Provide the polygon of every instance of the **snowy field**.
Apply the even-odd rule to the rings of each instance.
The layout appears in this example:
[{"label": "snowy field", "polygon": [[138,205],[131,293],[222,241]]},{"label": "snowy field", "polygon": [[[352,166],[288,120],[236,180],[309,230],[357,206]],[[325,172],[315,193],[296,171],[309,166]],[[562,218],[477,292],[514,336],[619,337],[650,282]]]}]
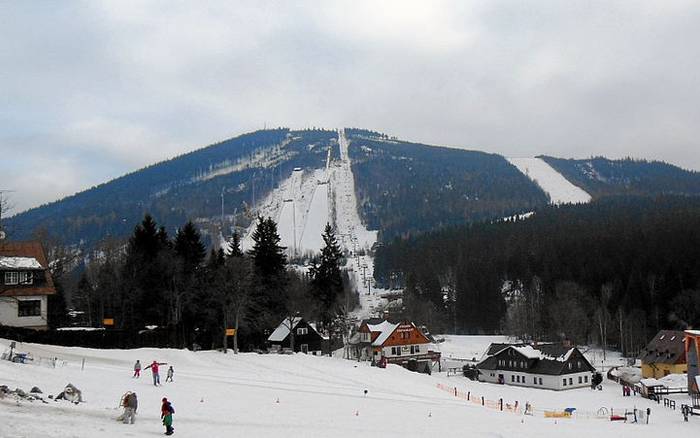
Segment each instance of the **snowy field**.
[{"label": "snowy field", "polygon": [[585,203],[590,202],[591,196],[583,190],[570,182],[563,176],[543,160],[538,158],[508,158],[508,161],[515,166],[524,174],[541,187],[550,197],[551,203],[555,204],[574,203]]},{"label": "snowy field", "polygon": [[[57,394],[69,381],[83,391],[86,403],[75,405],[62,401],[47,403],[0,399],[0,436],[4,438],[37,437],[140,437],[155,436],[163,432],[159,417],[160,398],[167,396],[175,408],[174,425],[176,435],[190,437],[355,437],[359,436],[404,437],[433,436],[444,437],[529,437],[592,436],[601,437],[669,435],[688,436],[700,430],[700,419],[694,418],[688,423],[683,423],[680,413],[640,398],[623,398],[617,385],[605,382],[603,392],[585,389],[557,392],[479,383],[457,376],[448,377],[443,373],[430,376],[412,373],[396,366],[380,369],[361,363],[334,358],[293,355],[230,354],[150,349],[126,350],[98,350],[19,344],[19,351],[30,352],[36,357],[59,357],[59,367],[0,362],[0,383],[28,390],[36,384],[47,394]],[[603,407],[623,409],[652,407],[650,425],[626,424],[582,416],[566,419],[524,415],[487,408],[454,396],[454,386],[463,394],[482,395],[488,400],[504,399],[507,404],[530,402],[536,410],[575,407],[582,412],[594,412]],[[136,358],[147,364],[154,358],[175,367],[175,382],[156,387],[151,385],[148,370],[139,380],[131,379],[131,367]],[[136,425],[124,425],[114,420],[121,413],[116,404],[126,390],[136,391],[140,400]],[[459,351],[469,351],[486,340],[463,337],[450,343]],[[0,340],[3,351],[8,342]],[[86,369],[80,371],[83,357]]]}]

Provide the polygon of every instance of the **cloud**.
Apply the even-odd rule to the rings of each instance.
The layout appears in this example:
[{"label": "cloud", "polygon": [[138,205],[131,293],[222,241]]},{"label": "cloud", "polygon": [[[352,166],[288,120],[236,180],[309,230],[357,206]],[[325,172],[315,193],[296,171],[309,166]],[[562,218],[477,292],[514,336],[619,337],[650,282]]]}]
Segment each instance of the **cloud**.
[{"label": "cloud", "polygon": [[[610,156],[661,159],[689,168],[700,169],[697,139],[700,114],[700,58],[695,41],[700,40],[700,5],[694,2],[632,3],[619,1],[583,2],[436,1],[236,2],[106,1],[102,2],[61,2],[49,8],[30,2],[0,2],[0,155],[14,158],[0,162],[0,188],[15,188],[17,211],[83,189],[139,167],[242,133],[267,126],[357,126],[380,130],[410,140],[484,150],[511,156],[529,156],[542,153],[565,157]],[[45,177],[29,182],[39,169]]]}]

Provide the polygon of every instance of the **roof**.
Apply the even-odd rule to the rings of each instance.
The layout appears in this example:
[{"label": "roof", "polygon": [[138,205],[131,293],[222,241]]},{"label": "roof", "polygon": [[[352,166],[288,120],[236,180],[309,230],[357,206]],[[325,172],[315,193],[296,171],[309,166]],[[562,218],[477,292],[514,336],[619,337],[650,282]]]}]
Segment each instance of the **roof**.
[{"label": "roof", "polygon": [[496,357],[506,350],[511,349],[523,357],[528,361],[527,373],[550,375],[560,375],[565,370],[564,366],[572,357],[572,355],[577,354],[577,360],[581,360],[586,368],[593,372],[594,369],[576,347],[570,347],[559,344],[539,344],[535,345],[525,344],[491,344],[487,350],[486,356],[477,366],[482,369],[499,369]]},{"label": "roof", "polygon": [[685,335],[683,331],[665,330],[660,330],[657,334],[642,351],[640,355],[643,364],[652,364],[656,363],[671,364],[682,364],[686,362],[684,340]]},{"label": "roof", "polygon": [[285,318],[280,324],[273,332],[268,338],[268,341],[273,342],[282,342],[299,323],[303,319],[300,317],[294,317],[292,321],[292,325],[290,329],[289,324],[289,319]]},{"label": "roof", "polygon": [[384,321],[379,324],[373,325],[368,323],[369,332],[379,332],[379,335],[377,337],[372,343],[373,346],[380,346],[384,344],[391,334],[395,331],[399,324],[393,324],[387,321]]},{"label": "roof", "polygon": [[[21,265],[9,269],[39,269],[44,271],[45,281],[43,285],[38,287],[29,287],[25,286],[13,287],[6,289],[4,287],[0,289],[0,296],[21,296],[44,295],[52,295],[56,293],[56,290],[48,268],[48,262],[42,244],[36,241],[18,242],[3,242],[0,242],[0,257],[9,264],[14,263],[18,263]],[[26,265],[31,265],[32,267],[22,268]],[[36,263],[32,262],[26,259],[33,259]],[[34,267],[37,263],[39,267]]]},{"label": "roof", "polygon": [[4,256],[0,256],[0,269],[43,269],[41,265],[36,258],[32,257],[20,257]]},{"label": "roof", "polygon": [[694,336],[700,336],[700,330],[685,330],[685,334],[687,335]]}]

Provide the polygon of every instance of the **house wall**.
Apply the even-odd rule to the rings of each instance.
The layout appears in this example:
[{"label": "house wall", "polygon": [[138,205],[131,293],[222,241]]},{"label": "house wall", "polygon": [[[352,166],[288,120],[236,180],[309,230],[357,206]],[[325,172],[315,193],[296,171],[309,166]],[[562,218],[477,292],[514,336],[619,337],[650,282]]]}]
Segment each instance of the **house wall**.
[{"label": "house wall", "polygon": [[688,370],[688,387],[690,392],[697,394],[700,390],[697,386],[695,378],[698,374],[700,368],[698,368],[700,360],[698,349],[698,344],[700,344],[697,336],[686,335],[686,351]]},{"label": "house wall", "polygon": [[[479,381],[493,383],[499,383],[499,376],[501,373],[504,377],[504,384],[513,386],[517,386],[556,390],[566,390],[586,387],[590,387],[591,383],[592,373],[587,371],[587,372],[574,373],[554,376],[550,375],[534,374],[522,372],[506,370],[487,370],[481,369],[479,376]],[[567,379],[567,384],[565,387],[562,379]],[[542,379],[542,385],[539,384],[539,379]],[[536,377],[538,384],[533,381]],[[520,376],[520,383],[516,378]],[[568,383],[571,378],[571,384]]]},{"label": "house wall", "polygon": [[[0,324],[8,326],[42,329],[47,329],[47,317],[48,303],[47,296],[42,295],[40,296],[1,297],[0,298]],[[41,316],[36,316],[18,317],[18,306],[17,302],[23,300],[41,300]]]},{"label": "house wall", "polygon": [[420,344],[428,344],[429,340],[416,327],[411,324],[400,324],[383,344],[382,347],[400,346],[404,346]]},{"label": "house wall", "polygon": [[642,378],[661,378],[669,374],[682,374],[687,373],[688,369],[687,364],[668,364],[660,363],[650,364],[642,362]]}]

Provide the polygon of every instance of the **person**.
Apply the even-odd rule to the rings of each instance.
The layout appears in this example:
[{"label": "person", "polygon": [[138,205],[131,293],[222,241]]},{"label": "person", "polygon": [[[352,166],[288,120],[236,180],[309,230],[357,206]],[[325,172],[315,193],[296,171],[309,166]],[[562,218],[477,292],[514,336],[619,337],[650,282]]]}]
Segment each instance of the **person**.
[{"label": "person", "polygon": [[159,366],[162,365],[167,365],[167,363],[160,363],[154,360],[151,364],[146,367],[146,369],[150,368],[152,372],[154,386],[160,385],[159,370]]},{"label": "person", "polygon": [[134,373],[133,377],[135,378],[139,378],[142,366],[141,365],[140,360],[137,360],[135,364],[134,365]]},{"label": "person", "polygon": [[136,393],[131,392],[127,392],[124,397],[123,402],[124,412],[122,418],[124,424],[135,424],[135,417],[138,406],[138,402]]},{"label": "person", "polygon": [[167,382],[173,382],[173,380],[174,370],[172,366],[170,366],[167,372],[166,381]]},{"label": "person", "polygon": [[174,410],[171,403],[165,397],[162,399],[161,414],[161,418],[166,429],[165,435],[172,435],[174,432],[174,428],[172,427]]}]

